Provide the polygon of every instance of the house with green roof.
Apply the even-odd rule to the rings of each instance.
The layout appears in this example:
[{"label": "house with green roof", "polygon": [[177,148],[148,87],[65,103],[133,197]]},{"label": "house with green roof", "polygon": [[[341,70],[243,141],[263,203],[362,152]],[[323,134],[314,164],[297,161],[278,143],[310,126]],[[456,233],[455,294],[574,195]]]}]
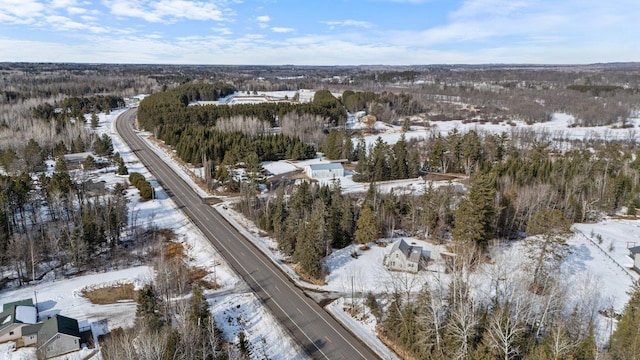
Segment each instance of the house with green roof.
[{"label": "house with green roof", "polygon": [[19,339],[22,335],[21,329],[29,325],[37,323],[37,311],[31,299],[25,299],[19,301],[3,304],[3,310],[0,314],[0,343]]},{"label": "house with green roof", "polygon": [[47,358],[53,357],[76,351],[80,349],[80,333],[78,323],[76,319],[71,318],[60,315],[54,315],[44,320],[41,326],[37,332],[37,352]]},{"label": "house with green roof", "polygon": [[37,310],[30,298],[18,301],[4,304],[0,316],[0,343],[14,340],[16,348],[27,346],[36,346],[39,358],[51,358],[79,350],[81,337],[77,320],[60,315],[56,315],[48,317],[39,323]]}]

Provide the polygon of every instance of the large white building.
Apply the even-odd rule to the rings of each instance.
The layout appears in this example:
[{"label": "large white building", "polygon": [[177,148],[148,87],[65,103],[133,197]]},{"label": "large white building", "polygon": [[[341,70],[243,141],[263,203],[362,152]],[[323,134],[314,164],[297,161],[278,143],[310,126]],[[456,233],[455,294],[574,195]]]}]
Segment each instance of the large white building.
[{"label": "large white building", "polygon": [[340,163],[321,163],[319,164],[311,164],[304,167],[304,170],[307,176],[314,179],[331,179],[335,178],[344,177],[344,169]]}]

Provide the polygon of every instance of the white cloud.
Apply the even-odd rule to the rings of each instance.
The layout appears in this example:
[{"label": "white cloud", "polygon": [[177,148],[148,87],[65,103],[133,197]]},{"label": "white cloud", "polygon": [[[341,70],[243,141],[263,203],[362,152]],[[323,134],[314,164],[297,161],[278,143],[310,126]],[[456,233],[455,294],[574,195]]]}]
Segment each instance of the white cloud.
[{"label": "white cloud", "polygon": [[37,1],[31,0],[4,0],[0,2],[0,18],[4,22],[18,24],[25,24],[32,23],[34,19],[42,15],[42,13],[45,9],[44,5]]},{"label": "white cloud", "polygon": [[256,17],[256,20],[259,22],[269,22],[271,20],[269,16],[263,15],[264,16],[260,16]]},{"label": "white cloud", "polygon": [[342,20],[338,21],[322,21],[321,23],[328,25],[332,27],[337,26],[349,26],[356,27],[369,28],[373,27],[373,24],[369,22],[365,21],[353,20]]},{"label": "white cloud", "polygon": [[70,7],[66,9],[69,14],[74,15],[78,15],[86,13],[87,11],[86,9],[79,7]]},{"label": "white cloud", "polygon": [[66,8],[76,6],[78,6],[77,0],[50,0],[50,5],[55,8]]},{"label": "white cloud", "polygon": [[211,28],[212,31],[221,35],[229,35],[233,34],[233,32],[230,28],[226,27],[219,27],[217,28]]},{"label": "white cloud", "polygon": [[52,27],[58,30],[67,31],[80,30],[84,31],[88,31],[92,33],[107,33],[111,30],[100,26],[95,26],[90,24],[77,22],[73,20],[63,16],[51,15],[53,16],[47,16],[45,19]]},{"label": "white cloud", "polygon": [[282,27],[273,27],[270,29],[274,32],[279,33],[290,33],[295,31],[296,30],[292,28]]},{"label": "white cloud", "polygon": [[214,2],[210,2],[183,0],[162,0],[158,1],[148,0],[103,0],[104,4],[109,8],[111,13],[115,15],[126,17],[140,18],[149,22],[174,22],[178,20],[198,20],[202,21],[211,20],[224,21],[223,11],[219,9]]},{"label": "white cloud", "polygon": [[536,6],[536,2],[532,3],[531,0],[466,0],[460,8],[451,15],[454,17],[468,17],[477,18],[488,15],[493,15],[506,16],[515,12],[524,10],[528,8],[532,9]]}]

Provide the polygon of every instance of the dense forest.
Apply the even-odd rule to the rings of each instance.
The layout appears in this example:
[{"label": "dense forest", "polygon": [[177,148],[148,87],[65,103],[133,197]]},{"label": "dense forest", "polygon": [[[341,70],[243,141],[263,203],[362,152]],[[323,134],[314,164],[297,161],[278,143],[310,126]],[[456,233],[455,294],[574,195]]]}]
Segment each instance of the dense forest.
[{"label": "dense forest", "polygon": [[[97,114],[124,106],[127,97],[142,93],[150,94],[138,107],[138,124],[174,149],[182,161],[205,167],[217,184],[239,195],[238,209],[271,235],[307,281],[322,282],[326,272],[322,260],[334,250],[402,232],[448,246],[455,256],[449,284],[428,281],[417,294],[400,281],[386,294],[367,294],[366,306],[378,321],[380,336],[403,357],[421,359],[636,359],[640,353],[637,311],[640,284],[630,289],[631,297],[606,345],[598,342],[595,326],[599,291],[593,283],[567,284],[557,271],[568,250],[563,240],[571,223],[593,221],[624,208],[633,217],[640,204],[640,154],[634,135],[623,141],[600,138],[571,139],[560,134],[534,133],[514,126],[499,134],[475,131],[426,132],[426,137],[387,144],[380,138],[367,148],[361,136],[375,133],[374,126],[355,131],[344,128],[348,113],[364,111],[377,120],[409,128],[453,119],[479,123],[521,120],[528,123],[549,121],[553,113],[562,112],[574,116],[574,126],[630,127],[629,119],[639,116],[640,69],[636,66],[518,67],[251,67],[43,64],[0,64],[0,268],[4,274],[0,287],[22,286],[34,280],[147,262],[161,245],[162,231],[151,224],[137,224],[126,203],[125,185],[102,191],[71,174],[62,154],[92,152],[82,164],[83,169],[107,168],[124,176],[129,172],[107,135],[96,137]],[[218,331],[204,309],[200,290],[195,283],[180,289],[166,281],[157,281],[140,295],[135,329],[117,334],[105,346],[104,358],[147,358],[143,347],[133,346],[133,338],[162,339],[155,355],[161,358],[226,357],[230,353],[221,346]],[[331,159],[345,159],[353,163],[353,180],[370,184],[367,193],[342,194],[339,182],[321,186],[305,182],[295,187],[285,183],[260,196],[254,190],[262,178],[260,161],[311,158],[318,149]],[[215,100],[238,91],[302,90],[319,89],[311,103],[291,101],[253,105],[219,106],[188,106],[192,101]],[[379,193],[377,183],[390,180],[412,178],[435,173],[454,174],[465,180],[459,185],[429,187],[418,193],[397,192]],[[495,243],[519,242],[529,235],[538,237],[531,245],[527,271],[516,271],[507,260],[490,252]],[[147,199],[155,195],[147,180],[133,172],[127,180]],[[191,293],[191,301],[171,310],[161,298]],[[490,262],[495,273],[483,274],[492,288],[484,289],[473,280]],[[233,173],[242,167],[249,182],[239,181]],[[581,296],[569,296],[568,292],[582,286]],[[162,267],[171,267],[163,257],[155,257]],[[173,278],[186,281],[176,269]]]}]

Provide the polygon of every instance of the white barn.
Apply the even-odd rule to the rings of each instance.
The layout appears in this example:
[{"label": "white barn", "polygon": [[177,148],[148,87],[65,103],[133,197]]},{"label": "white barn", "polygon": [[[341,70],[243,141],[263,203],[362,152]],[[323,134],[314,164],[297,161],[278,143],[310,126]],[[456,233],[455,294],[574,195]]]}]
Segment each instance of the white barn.
[{"label": "white barn", "polygon": [[311,178],[316,179],[331,179],[335,178],[344,177],[344,169],[340,163],[322,163],[320,164],[311,164],[304,167],[305,174]]}]

